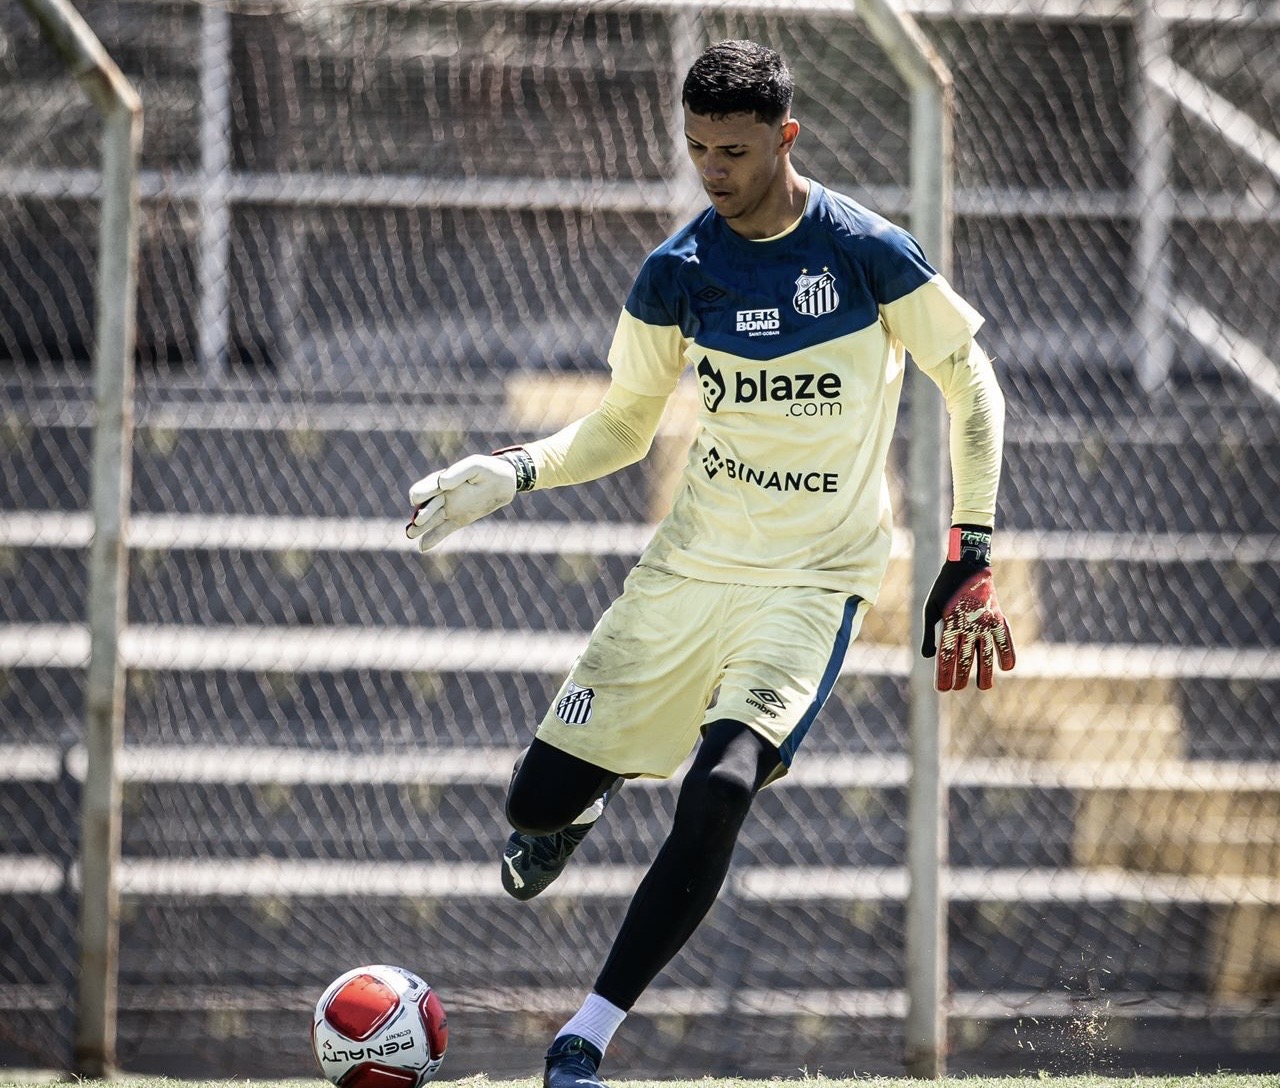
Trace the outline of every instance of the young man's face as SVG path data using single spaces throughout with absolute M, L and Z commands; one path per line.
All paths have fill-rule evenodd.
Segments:
M 690 156 L 699 173 L 701 183 L 717 212 L 737 227 L 748 223 L 768 207 L 768 198 L 780 192 L 785 184 L 786 154 L 794 142 L 798 126 L 789 120 L 769 124 L 760 120 L 753 113 L 736 113 L 717 119 L 693 113 L 685 107 L 684 115 L 687 145 Z

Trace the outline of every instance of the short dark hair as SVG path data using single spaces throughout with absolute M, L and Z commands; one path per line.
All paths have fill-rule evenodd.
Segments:
M 772 124 L 782 120 L 790 111 L 794 87 L 791 75 L 781 55 L 772 49 L 749 40 L 726 40 L 709 46 L 693 63 L 683 83 L 682 102 L 692 113 L 717 119 L 734 113 L 752 113 L 761 121 Z

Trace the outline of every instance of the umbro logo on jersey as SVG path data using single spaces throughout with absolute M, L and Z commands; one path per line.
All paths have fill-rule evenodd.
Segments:
M 573 725 L 584 724 L 591 718 L 594 690 L 588 687 L 583 687 L 570 680 L 565 694 L 556 704 L 556 714 L 564 723 Z
M 785 708 L 786 702 L 774 689 L 758 688 L 756 689 L 751 689 L 750 694 L 764 703 L 775 708 Z
M 798 313 L 811 317 L 819 317 L 834 311 L 839 303 L 839 296 L 835 284 L 835 277 L 825 267 L 819 275 L 809 275 L 807 269 L 795 280 L 797 289 L 793 299 L 793 305 Z

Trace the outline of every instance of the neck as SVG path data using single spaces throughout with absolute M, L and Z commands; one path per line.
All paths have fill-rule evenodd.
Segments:
M 783 232 L 796 222 L 804 212 L 809 194 L 809 182 L 788 165 L 781 183 L 765 202 L 750 215 L 726 221 L 735 232 L 750 240 L 766 239 Z

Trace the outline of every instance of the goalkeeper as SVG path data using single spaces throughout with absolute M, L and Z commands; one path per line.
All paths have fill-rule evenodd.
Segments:
M 666 402 L 686 368 L 695 373 L 702 395 L 698 429 L 674 503 L 557 694 L 514 772 L 505 809 L 514 831 L 501 860 L 502 884 L 518 900 L 534 897 L 556 878 L 623 778 L 670 776 L 695 752 L 681 786 L 671 831 L 635 894 L 593 988 L 546 1054 L 546 1088 L 601 1087 L 598 1068 L 612 1036 L 640 995 L 694 932 L 719 893 L 743 821 L 759 789 L 788 771 L 840 671 L 841 663 L 879 589 L 890 553 L 893 524 L 884 474 L 907 355 L 940 387 L 949 413 L 953 504 L 948 552 L 926 606 L 923 654 L 937 657 L 937 688 L 991 687 L 995 666 L 1013 668 L 1014 648 L 994 591 L 989 563 L 1003 436 L 1004 403 L 991 362 L 973 339 L 982 319 L 930 265 L 912 236 L 851 199 L 799 174 L 790 160 L 801 127 L 791 116 L 792 78 L 777 52 L 749 41 L 725 41 L 704 51 L 687 74 L 682 93 L 687 147 L 711 206 L 647 257 L 624 305 L 608 356 L 612 380 L 599 408 L 550 437 L 488 455 L 474 455 L 412 484 L 409 533 L 424 550 L 524 492 L 590 481 L 640 460 L 649 449 Z

